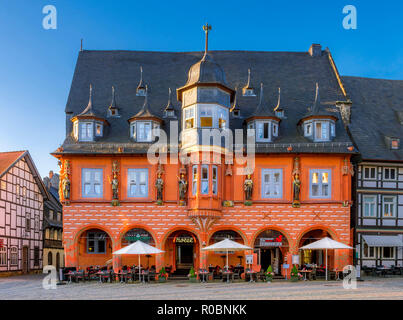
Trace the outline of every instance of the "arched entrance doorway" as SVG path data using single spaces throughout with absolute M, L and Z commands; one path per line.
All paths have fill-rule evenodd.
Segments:
M 78 265 L 77 265 L 80 269 L 91 266 L 97 266 L 102 267 L 107 265 L 108 260 L 112 259 L 112 240 L 110 236 L 106 232 L 102 230 L 97 228 L 86 230 L 79 236 L 78 241 Z
M 301 265 L 308 266 L 314 265 L 321 266 L 325 264 L 325 250 L 300 250 L 299 255 L 300 253 L 300 259 Z M 326 231 L 321 229 L 316 229 L 306 232 L 302 237 L 299 243 L 299 248 L 326 237 L 332 238 L 330 234 Z M 328 262 L 330 266 L 330 260 L 331 256 L 329 255 L 330 251 L 328 251 Z
M 261 266 L 262 270 L 266 271 L 269 266 L 271 265 L 275 274 L 281 274 L 281 266 L 284 262 L 284 258 L 289 250 L 289 244 L 287 239 L 280 231 L 268 229 L 261 232 L 256 238 L 254 244 L 254 251 L 257 255 L 257 264 Z
M 140 228 L 132 228 L 126 232 L 123 236 L 121 240 L 121 244 L 122 248 L 135 242 L 139 240 L 143 242 L 152 246 L 155 246 L 155 241 L 151 233 L 144 229 Z M 150 268 L 155 269 L 155 255 L 140 255 L 140 261 L 142 269 L 146 269 L 146 270 Z M 121 255 L 121 263 L 123 267 L 128 266 L 138 265 L 138 255 Z
M 172 271 L 176 275 L 187 275 L 192 267 L 198 270 L 199 264 L 199 243 L 197 238 L 195 234 L 189 231 L 182 230 L 178 230 L 171 233 L 167 238 L 165 242 L 165 260 L 167 269 Z
M 233 241 L 238 242 L 245 245 L 244 241 L 241 235 L 237 232 L 229 229 L 230 230 L 221 230 L 217 231 L 211 236 L 209 242 L 208 246 L 226 239 L 229 239 Z M 214 251 L 212 252 L 208 252 L 208 256 L 207 261 L 209 267 L 214 267 L 218 265 L 222 268 L 226 265 L 226 251 Z M 228 251 L 228 263 L 229 267 L 241 266 L 244 259 L 244 251 Z

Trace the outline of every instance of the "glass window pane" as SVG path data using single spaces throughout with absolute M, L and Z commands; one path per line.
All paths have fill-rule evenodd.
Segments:
M 208 181 L 202 181 L 201 190 L 202 193 L 204 194 L 208 194 Z
M 317 185 L 312 185 L 312 195 L 314 196 L 318 196 L 319 194 L 318 195 L 319 186 Z
M 318 173 L 316 172 L 315 171 L 312 175 L 312 183 L 318 183 Z
M 323 172 L 322 175 L 322 183 L 328 183 L 328 172 Z

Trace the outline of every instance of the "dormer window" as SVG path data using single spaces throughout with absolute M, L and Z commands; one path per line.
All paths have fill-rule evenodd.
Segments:
M 165 113 L 165 117 L 175 117 L 175 112 L 172 110 L 166 110 Z
M 284 118 L 284 110 L 276 110 L 275 113 L 275 115 L 279 118 Z
M 146 95 L 146 91 L 145 88 L 137 88 L 136 92 L 136 96 L 144 96 Z
M 140 142 L 151 142 L 156 138 L 154 137 L 158 135 L 153 135 L 152 133 L 152 129 L 159 129 L 160 125 L 151 121 L 135 121 L 131 123 L 130 130 L 131 136 L 135 141 Z
M 79 140 L 82 141 L 93 141 L 93 123 L 91 122 L 81 122 L 79 126 Z
M 243 94 L 243 96 L 256 96 L 254 92 L 253 88 L 243 88 L 242 92 Z
M 100 123 L 96 123 L 95 126 L 95 136 L 100 137 L 103 135 L 103 125 Z
M 400 139 L 392 139 L 391 142 L 391 149 L 399 149 L 400 143 Z
M 315 122 L 315 140 L 320 141 L 325 141 L 329 140 L 329 131 L 328 122 Z
M 304 135 L 305 137 L 310 139 L 316 142 L 320 142 L 329 141 L 336 136 L 336 131 L 335 124 L 333 120 L 317 120 L 313 119 L 313 120 L 306 121 L 303 123 Z
M 112 109 L 108 109 L 108 116 L 111 117 L 119 117 L 118 109 L 112 108 L 114 109 L 110 108 Z
M 239 118 L 240 116 L 240 110 L 234 110 L 233 109 L 232 114 L 234 118 Z

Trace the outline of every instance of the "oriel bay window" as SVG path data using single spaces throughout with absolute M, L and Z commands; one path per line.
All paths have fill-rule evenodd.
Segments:
M 139 169 L 135 168 L 137 169 L 128 169 L 128 197 L 143 198 L 149 197 L 148 196 L 148 169 L 143 168 Z
M 331 198 L 331 170 L 327 170 L 311 169 L 310 172 L 310 198 Z
M 282 198 L 282 169 L 262 169 L 262 186 L 261 197 L 264 198 Z
M 212 107 L 208 106 L 201 106 L 200 109 L 200 127 L 203 128 L 209 128 L 213 127 L 213 112 Z
M 184 122 L 185 120 L 184 127 L 186 129 L 190 129 L 195 127 L 194 111 L 194 107 L 189 107 L 185 109 L 184 110 Z
M 214 165 L 194 165 L 192 168 L 192 195 L 199 193 L 203 195 L 207 195 L 211 194 L 216 196 L 218 192 L 218 167 Z M 200 180 L 200 191 L 199 186 L 198 181 Z M 200 175 L 200 179 L 199 178 Z
M 103 169 L 97 169 L 83 168 L 82 171 L 82 196 L 85 197 L 96 197 L 94 198 L 102 197 L 103 189 Z

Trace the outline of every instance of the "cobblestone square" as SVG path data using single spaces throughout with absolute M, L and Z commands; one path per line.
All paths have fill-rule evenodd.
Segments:
M 242 282 L 229 283 L 217 282 L 203 284 L 178 281 L 169 281 L 165 283 L 140 284 L 136 283 L 113 283 L 85 282 L 58 285 L 56 290 L 45 290 L 42 286 L 43 275 L 30 275 L 5 278 L 0 278 L 0 299 L 21 299 L 56 300 L 89 299 L 94 300 L 111 299 L 156 300 L 160 299 L 189 300 L 211 299 L 226 300 L 248 300 L 253 299 L 274 300 L 295 299 L 310 300 L 329 299 L 333 300 L 344 299 L 356 299 L 360 300 L 373 299 L 396 299 L 403 300 L 403 277 L 383 278 L 367 278 L 363 281 L 357 282 L 357 289 L 344 290 L 342 281 L 302 281 L 295 283 L 280 281 L 269 284 L 260 282 L 256 283 Z

